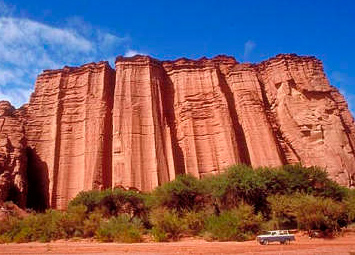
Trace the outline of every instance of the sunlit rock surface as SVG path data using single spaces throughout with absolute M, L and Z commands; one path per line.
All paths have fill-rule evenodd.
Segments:
M 174 179 L 177 174 L 188 173 L 200 178 L 205 175 L 221 173 L 231 164 L 242 163 L 257 167 L 301 163 L 306 166 L 317 165 L 326 169 L 332 179 L 343 185 L 353 186 L 355 179 L 355 124 L 343 96 L 329 84 L 320 61 L 313 57 L 304 57 L 288 54 L 277 56 L 259 64 L 240 64 L 233 57 L 219 56 L 211 59 L 203 58 L 198 60 L 180 59 L 173 61 L 161 61 L 145 56 L 136 56 L 131 58 L 117 57 L 114 71 L 106 62 L 92 63 L 76 68 L 66 67 L 60 70 L 44 71 L 37 79 L 35 90 L 28 105 L 16 110 L 8 103 L 0 102 L 0 201 L 8 200 L 10 187 L 17 189 L 22 204 L 39 209 L 50 207 L 63 209 L 74 196 L 83 190 L 117 187 L 135 187 L 146 192 L 163 183 Z

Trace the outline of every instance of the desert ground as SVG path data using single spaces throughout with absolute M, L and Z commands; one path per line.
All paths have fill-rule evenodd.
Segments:
M 125 254 L 129 255 L 144 254 L 204 254 L 268 254 L 272 255 L 287 254 L 299 254 L 304 255 L 317 254 L 326 255 L 324 254 L 351 255 L 355 254 L 355 232 L 351 233 L 347 233 L 342 236 L 331 239 L 310 239 L 306 236 L 300 234 L 296 235 L 296 241 L 288 245 L 281 245 L 277 243 L 273 243 L 266 246 L 260 245 L 256 241 L 238 242 L 209 242 L 202 240 L 192 240 L 186 239 L 178 242 L 164 243 L 149 243 L 129 244 L 107 243 L 99 243 L 87 240 L 73 241 L 59 241 L 47 243 L 0 244 L 0 254 Z

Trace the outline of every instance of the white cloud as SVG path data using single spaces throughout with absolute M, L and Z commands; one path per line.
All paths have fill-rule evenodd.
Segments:
M 26 19 L 15 18 L 7 17 L 2 17 L 0 20 L 0 29 L 2 36 L 1 43 L 8 44 L 16 42 L 17 45 L 29 45 L 48 44 L 49 46 L 64 45 L 69 49 L 77 49 L 84 52 L 92 50 L 92 45 L 90 41 L 84 38 L 72 31 L 57 28 L 53 27 L 34 21 Z M 26 41 L 21 41 L 26 38 Z
M 5 100 L 11 102 L 13 105 L 18 107 L 28 102 L 29 97 L 32 92 L 32 90 L 30 89 L 24 89 L 14 88 L 10 90 L 4 92 L 2 88 L 0 86 L 0 101 L 3 100 Z
M 89 62 L 111 59 L 120 52 L 124 52 L 130 40 L 129 37 L 120 37 L 108 32 L 104 32 L 99 29 L 94 29 L 78 18 L 72 22 L 70 26 L 62 28 L 52 26 L 28 19 L 11 17 L 11 9 L 0 0 L 0 100 L 10 100 L 17 108 L 28 101 L 28 97 L 33 88 L 36 76 L 44 69 L 54 69 L 63 67 L 65 65 L 77 66 Z
M 105 33 L 101 31 L 98 31 L 98 41 L 100 45 L 104 48 L 109 48 L 114 46 L 118 44 L 123 44 L 130 41 L 130 38 L 128 37 L 118 37 L 114 35 L 109 33 Z
M 127 50 L 124 56 L 127 57 L 132 57 L 136 55 L 147 55 L 141 52 L 139 52 L 135 50 L 130 49 L 128 50 Z
M 256 43 L 250 40 L 248 40 L 244 45 L 244 60 L 247 60 L 249 57 L 251 53 L 254 49 L 256 47 Z

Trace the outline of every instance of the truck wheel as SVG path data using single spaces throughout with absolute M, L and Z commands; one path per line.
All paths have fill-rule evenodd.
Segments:
M 263 245 L 268 245 L 269 241 L 268 240 L 264 240 L 263 243 Z
M 280 244 L 284 245 L 283 244 L 287 243 L 287 241 L 286 240 L 282 240 L 281 239 Z

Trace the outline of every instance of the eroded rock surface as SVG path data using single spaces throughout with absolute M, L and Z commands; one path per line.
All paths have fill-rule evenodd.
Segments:
M 0 206 L 3 201 L 10 200 L 16 200 L 20 206 L 24 207 L 26 204 L 27 187 L 26 168 L 27 159 L 25 150 L 26 148 L 26 144 L 23 125 L 16 115 L 19 112 L 14 109 L 9 102 L 4 101 L 0 101 Z
M 354 127 L 354 120 L 348 110 L 344 98 L 334 87 L 330 86 L 325 76 L 321 62 L 315 58 L 297 57 L 290 55 L 277 57 L 258 65 L 259 76 L 265 91 L 265 96 L 267 104 L 266 110 L 270 112 L 279 141 L 282 146 L 286 163 L 293 163 L 300 162 L 306 166 L 316 165 L 325 168 L 333 179 L 342 184 L 352 186 L 355 180 L 354 141 L 355 136 Z
M 66 67 L 62 70 L 46 71 L 37 78 L 35 90 L 31 97 L 26 116 L 26 134 L 28 146 L 31 152 L 29 166 L 31 170 L 38 177 L 32 182 L 40 182 L 41 188 L 35 192 L 41 194 L 43 199 L 49 206 L 57 208 L 65 208 L 69 200 L 81 191 L 85 190 L 106 188 L 111 186 L 111 134 L 112 127 L 111 116 L 114 72 L 106 62 L 88 64 L 78 68 L 72 68 Z
M 211 59 L 203 58 L 199 60 L 179 59 L 175 61 L 159 61 L 146 56 L 137 56 L 130 58 L 117 57 L 115 71 L 105 62 L 87 64 L 78 68 L 66 67 L 60 70 L 45 71 L 38 77 L 35 90 L 28 105 L 17 111 L 7 103 L 0 103 L 0 126 L 1 174 L 5 173 L 4 169 L 26 169 L 28 170 L 5 170 L 20 177 L 22 184 L 27 172 L 28 194 L 27 205 L 31 207 L 46 207 L 65 208 L 69 200 L 82 190 L 116 187 L 133 187 L 146 191 L 175 178 L 176 174 L 189 173 L 197 177 L 219 173 L 231 164 L 242 163 L 254 166 L 279 166 L 285 164 L 301 163 L 306 166 L 317 165 L 326 169 L 334 180 L 344 185 L 353 186 L 355 179 L 355 124 L 343 96 L 326 79 L 321 62 L 313 57 L 300 57 L 292 54 L 277 56 L 259 64 L 240 64 L 233 57 L 219 56 Z M 2 184 L 0 199 L 4 200 L 6 187 L 10 184 Z M 15 178 L 5 177 L 3 183 L 15 183 Z

